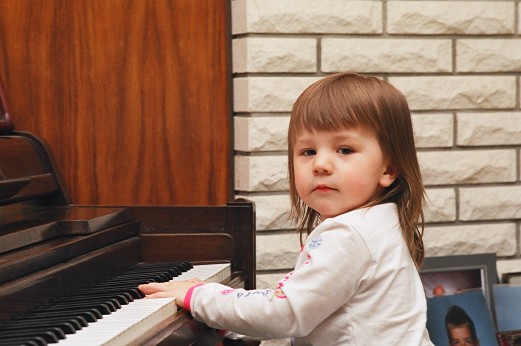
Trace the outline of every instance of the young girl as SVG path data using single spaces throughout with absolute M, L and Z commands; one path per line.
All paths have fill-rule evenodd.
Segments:
M 190 311 L 194 317 L 212 327 L 259 339 L 275 339 L 291 337 L 294 345 L 374 345 L 378 344 L 416 346 L 432 345 L 426 329 L 426 301 L 417 270 L 423 261 L 422 231 L 417 228 L 418 221 L 423 223 L 424 190 L 416 154 L 410 115 L 406 99 L 396 88 L 378 78 L 351 73 L 341 73 L 326 77 L 307 88 L 297 100 L 292 110 L 288 136 L 289 173 L 292 214 L 297 220 L 303 246 L 294 270 L 283 277 L 275 290 L 261 289 L 246 291 L 213 283 L 205 284 L 190 281 L 178 283 L 152 283 L 138 287 L 149 297 L 175 297 L 179 306 Z

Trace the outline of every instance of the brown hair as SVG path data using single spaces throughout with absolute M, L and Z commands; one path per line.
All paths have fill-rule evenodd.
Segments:
M 291 203 L 292 203 L 291 216 L 296 220 L 302 241 L 304 232 L 308 235 L 320 221 L 320 215 L 314 210 L 305 205 L 296 192 L 293 159 L 293 150 L 296 138 L 301 130 L 333 130 L 341 128 L 363 127 L 374 132 L 384 153 L 389 159 L 393 167 L 398 173 L 397 179 L 370 202 L 368 206 L 391 202 L 397 204 L 401 229 L 411 255 L 417 267 L 421 266 L 424 256 L 422 235 L 424 228 L 423 205 L 426 197 L 416 153 L 410 111 L 406 100 L 402 93 L 390 84 L 376 77 L 347 72 L 327 76 L 308 87 L 299 97 L 293 106 L 288 133 L 288 159 Z M 417 227 L 421 223 L 421 230 Z

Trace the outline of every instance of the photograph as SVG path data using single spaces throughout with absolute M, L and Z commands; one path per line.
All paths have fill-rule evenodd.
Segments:
M 424 289 L 425 296 L 429 298 L 443 295 L 447 295 L 461 293 L 470 290 L 480 289 L 484 296 L 487 306 L 492 317 L 495 321 L 494 303 L 494 299 L 492 291 L 493 285 L 498 284 L 498 278 L 496 266 L 496 255 L 492 253 L 486 253 L 484 254 L 462 255 L 431 257 L 427 257 L 420 272 L 420 276 Z
M 476 289 L 461 293 L 435 296 L 427 299 L 427 327 L 432 342 L 437 346 L 466 345 L 478 346 L 481 345 L 497 345 L 497 340 L 496 331 L 494 322 L 488 308 L 485 298 L 481 289 Z
M 494 295 L 497 326 L 498 331 L 510 331 L 521 330 L 521 319 L 520 315 L 521 307 L 521 285 L 514 285 L 502 284 L 500 285 L 494 285 L 493 289 Z
M 459 293 L 471 289 L 483 288 L 482 269 L 469 269 L 467 270 L 460 270 L 441 272 L 429 272 L 420 274 L 426 297 L 430 297 L 447 294 Z

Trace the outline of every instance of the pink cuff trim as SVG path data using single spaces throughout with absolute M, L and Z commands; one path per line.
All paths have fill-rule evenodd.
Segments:
M 188 311 L 191 311 L 191 307 L 190 304 L 192 295 L 195 288 L 204 285 L 202 284 L 198 284 L 191 287 L 190 287 L 185 296 L 183 303 L 184 309 Z

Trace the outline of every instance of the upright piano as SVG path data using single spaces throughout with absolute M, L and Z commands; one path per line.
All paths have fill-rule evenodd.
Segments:
M 106 320 L 135 303 L 151 304 L 156 299 L 141 299 L 133 293 L 117 293 L 117 297 L 108 297 L 108 312 L 98 317 L 85 303 L 92 298 L 81 298 L 80 303 L 69 300 L 83 292 L 101 292 L 93 295 L 96 302 L 108 292 L 106 288 L 96 291 L 104 282 L 122 281 L 126 273 L 139 270 L 152 273 L 155 267 L 177 267 L 173 276 L 182 277 L 188 271 L 224 263 L 216 280 L 232 287 L 251 289 L 255 287 L 255 208 L 252 202 L 245 200 L 235 200 L 221 206 L 97 206 L 72 204 L 45 142 L 30 133 L 15 131 L 6 105 L 4 91 L 0 88 L 0 333 L 0 345 L 26 345 L 53 344 L 51 333 L 62 327 L 66 329 L 74 325 L 80 331 L 69 331 L 65 338 L 96 327 L 98 322 Z M 131 332 L 125 331 L 126 341 L 107 342 L 107 345 L 203 345 L 214 339 L 215 331 L 192 318 L 188 312 L 176 308 L 174 302 L 166 301 L 161 308 L 164 316 L 157 322 L 134 326 Z M 89 311 L 79 313 L 82 317 L 72 321 L 64 321 L 63 317 L 76 305 Z M 40 315 L 49 321 L 49 327 L 43 326 L 40 317 L 35 327 L 31 323 L 33 318 Z M 23 342 L 21 336 L 31 336 L 42 329 L 44 334 Z M 135 292 L 138 279 L 131 279 L 131 292 Z M 75 346 L 93 344 L 79 341 Z M 222 344 L 238 344 L 229 339 Z M 138 277 L 146 282 L 157 280 Z M 153 275 L 167 281 L 162 274 Z M 116 302 L 121 298 L 129 302 Z

